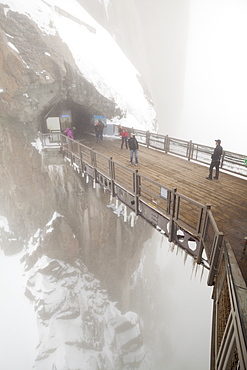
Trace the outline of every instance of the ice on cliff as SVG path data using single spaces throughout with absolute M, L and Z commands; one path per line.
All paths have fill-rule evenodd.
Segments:
M 47 229 L 39 230 L 29 240 L 23 254 L 22 260 L 25 265 L 27 283 L 25 292 L 28 298 L 33 302 L 38 321 L 39 341 L 34 369 L 40 370 L 51 368 L 55 370 L 76 369 L 90 370 L 95 369 L 128 369 L 139 365 L 146 360 L 142 339 L 140 324 L 138 315 L 133 312 L 122 313 L 116 308 L 115 303 L 110 301 L 106 291 L 102 289 L 100 282 L 88 270 L 81 260 L 77 258 L 76 262 L 69 263 L 56 259 L 52 259 L 42 254 L 42 243 Z M 53 230 L 52 225 L 57 217 L 63 217 L 55 212 L 53 216 L 46 226 L 52 234 Z

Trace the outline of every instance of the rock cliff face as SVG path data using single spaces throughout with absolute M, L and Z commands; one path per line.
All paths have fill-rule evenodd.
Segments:
M 38 131 L 44 130 L 45 114 L 57 104 L 61 106 L 76 106 L 81 121 L 89 121 L 89 117 L 96 113 L 100 113 L 110 117 L 120 113 L 115 104 L 104 97 L 83 77 L 75 63 L 67 45 L 62 41 L 58 35 L 44 35 L 32 19 L 26 16 L 10 10 L 8 6 L 0 4 L 0 71 L 0 134 L 1 158 L 0 163 L 1 191 L 0 209 L 7 217 L 12 226 L 12 230 L 16 230 L 16 238 L 22 238 L 35 229 L 43 217 L 37 210 L 44 208 L 46 204 L 53 204 L 52 200 L 56 201 L 52 192 L 46 190 L 53 188 L 47 172 L 41 174 L 42 161 L 41 157 L 31 144 L 37 137 Z
M 9 119 L 13 118 L 25 123 L 32 123 L 33 130 L 41 129 L 45 114 L 51 108 L 59 103 L 73 103 L 81 106 L 81 111 L 85 110 L 89 116 L 98 112 L 105 114 L 107 117 L 111 117 L 120 112 L 116 108 L 115 103 L 110 101 L 102 96 L 82 75 L 79 71 L 68 47 L 61 39 L 58 34 L 50 35 L 44 35 L 40 29 L 33 20 L 24 15 L 10 10 L 7 6 L 0 4 L 0 23 L 1 27 L 0 36 L 1 53 L 0 56 L 1 78 L 1 99 L 0 103 L 1 117 Z
M 83 125 L 88 123 L 93 114 L 103 114 L 109 118 L 121 115 L 121 108 L 116 106 L 115 101 L 107 99 L 85 78 L 75 61 L 68 46 L 61 39 L 52 24 L 49 24 L 49 32 L 45 32 L 40 25 L 38 26 L 28 14 L 21 14 L 14 10 L 4 3 L 0 3 L 0 136 L 1 156 L 0 163 L 1 191 L 0 209 L 7 217 L 18 239 L 35 230 L 46 212 L 39 216 L 36 210 L 46 204 L 56 200 L 53 193 L 46 190 L 52 188 L 51 180 L 47 171 L 41 173 L 42 161 L 41 157 L 31 144 L 36 140 L 38 131 L 46 131 L 45 118 L 51 110 L 59 112 L 63 108 L 72 108 L 75 119 L 76 132 L 81 133 Z M 92 28 L 86 27 L 89 34 L 95 32 Z M 55 7 L 55 13 L 60 15 L 61 11 Z M 47 2 L 47 10 L 51 7 Z M 37 7 L 37 12 L 41 11 Z
M 34 236 L 30 238 L 25 249 L 23 260 L 26 266 L 27 282 L 26 295 L 33 302 L 37 315 L 40 341 L 37 350 L 37 355 L 34 368 L 42 370 L 51 368 L 60 370 L 73 369 L 106 369 L 110 370 L 134 368 L 148 368 L 144 350 L 139 317 L 133 311 L 122 314 L 110 300 L 106 291 L 98 279 L 90 273 L 88 269 L 77 256 L 79 251 L 77 238 L 69 229 L 61 215 L 56 212 L 43 230 L 38 229 Z M 64 252 L 60 250 L 64 247 Z
M 26 296 L 34 303 L 40 328 L 40 342 L 37 349 L 35 369 L 118 369 L 137 368 L 146 362 L 139 319 L 135 313 L 127 313 L 124 293 L 130 272 L 137 263 L 143 241 L 148 238 L 149 231 L 139 233 L 142 229 L 131 229 L 105 207 L 110 197 L 101 189 L 92 189 L 91 184 L 87 184 L 64 162 L 60 153 L 45 154 L 37 150 L 38 131 L 45 131 L 45 118 L 49 111 L 58 107 L 73 108 L 78 118 L 75 123 L 79 132 L 82 122 L 88 122 L 92 114 L 103 114 L 109 118 L 122 114 L 121 109 L 112 101 L 103 96 L 80 72 L 68 47 L 57 34 L 45 34 L 30 17 L 11 10 L 8 5 L 0 3 L 0 186 L 0 215 L 7 218 L 11 232 L 1 231 L 1 239 L 5 253 L 10 255 L 23 250 L 27 282 Z

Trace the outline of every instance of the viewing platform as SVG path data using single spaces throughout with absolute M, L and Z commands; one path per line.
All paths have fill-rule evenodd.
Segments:
M 161 151 L 148 148 L 143 145 L 139 145 L 139 163 L 137 167 L 129 164 L 129 149 L 121 149 L 121 142 L 120 138 L 105 137 L 101 142 L 96 143 L 94 135 L 86 135 L 80 142 L 85 145 L 106 156 L 111 157 L 116 162 L 133 169 L 138 169 L 138 173 L 148 177 L 170 188 L 176 188 L 178 192 L 200 203 L 211 205 L 211 210 L 219 230 L 224 233 L 226 239 L 230 242 L 244 279 L 247 283 L 247 242 L 245 238 L 247 237 L 247 179 L 238 177 L 220 170 L 220 174 L 219 179 L 210 181 L 206 179 L 209 172 L 209 166 L 203 165 L 190 160 L 173 155 L 167 154 Z

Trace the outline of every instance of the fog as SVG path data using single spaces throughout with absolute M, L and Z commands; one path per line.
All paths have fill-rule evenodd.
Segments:
M 240 0 L 155 0 L 151 2 L 147 0 L 135 0 L 141 19 L 149 68 L 149 74 L 140 64 L 140 69 L 151 91 L 158 117 L 159 132 L 175 137 L 213 146 L 215 139 L 220 138 L 224 149 L 242 154 L 246 153 L 244 139 L 247 135 L 247 72 L 246 68 L 247 60 L 247 51 L 246 47 L 247 39 L 247 2 Z
M 247 3 L 242 0 L 152 0 L 126 0 L 122 3 L 117 0 L 106 1 L 90 0 L 76 0 L 81 4 L 111 33 L 124 52 L 140 73 L 143 81 L 151 94 L 157 114 L 157 119 L 160 133 L 214 147 L 216 138 L 220 138 L 224 149 L 242 154 L 246 153 L 245 144 L 243 139 L 247 134 L 247 109 L 246 105 L 247 95 L 247 73 L 246 69 L 247 59 Z
M 141 279 L 137 279 L 136 283 L 132 285 L 132 299 L 130 307 L 140 314 L 144 323 L 143 331 L 144 337 L 144 344 L 148 344 L 153 352 L 152 370 L 166 370 L 190 370 L 195 369 L 206 370 L 210 368 L 210 344 L 212 301 L 212 289 L 207 284 L 208 271 L 195 264 L 192 258 L 176 246 L 172 246 L 165 237 L 155 230 L 151 239 L 144 243 L 140 263 Z M 147 224 L 147 228 L 152 227 Z
M 159 370 L 167 369 L 171 370 L 194 369 L 207 370 L 209 367 L 212 302 L 211 298 L 212 290 L 206 283 L 208 271 L 193 263 L 193 259 L 179 248 L 168 243 L 168 239 L 147 224 L 146 229 L 150 231 L 151 238 L 144 243 L 139 262 L 136 271 L 126 279 L 130 284 L 124 296 L 129 303 L 129 309 L 137 313 L 142 319 L 142 325 L 144 345 L 152 351 L 152 369 Z M 0 341 L 1 345 L 0 354 L 0 368 L 6 370 L 30 370 L 33 366 L 35 355 L 35 348 L 38 344 L 37 319 L 33 306 L 24 295 L 25 283 L 23 276 L 23 267 L 20 263 L 21 255 L 7 256 L 0 252 L 0 263 L 2 278 L 0 289 L 5 303 L 0 306 L 0 318 L 1 328 Z M 118 221 L 124 223 L 121 217 Z M 111 212 L 108 208 L 105 212 Z
M 142 27 L 143 39 L 142 47 L 145 60 L 138 59 L 139 69 L 151 92 L 157 113 L 159 132 L 184 139 L 213 146 L 215 138 L 221 138 L 224 149 L 244 154 L 246 152 L 244 140 L 247 133 L 246 119 L 247 115 L 246 98 L 247 74 L 246 70 L 247 54 L 246 48 L 247 30 L 246 18 L 247 14 L 247 3 L 241 0 L 152 0 L 128 0 L 137 7 Z M 206 286 L 206 273 L 200 283 L 200 276 L 191 279 L 192 269 L 188 259 L 184 268 L 182 253 L 168 252 L 168 247 L 162 240 L 162 236 L 155 233 L 154 240 L 148 242 L 143 251 L 142 259 L 145 263 L 144 279 L 141 283 L 146 283 L 146 276 L 149 275 L 151 301 L 156 302 L 160 313 L 164 312 L 167 327 L 163 327 L 164 333 L 169 330 L 166 340 L 166 351 L 171 348 L 170 356 L 167 360 L 170 370 L 179 366 L 186 356 L 187 363 L 191 365 L 191 351 L 198 356 L 192 356 L 194 361 L 198 361 L 196 368 L 208 368 L 211 303 L 211 289 Z M 1 325 L 2 329 L 1 344 L 1 359 L 5 370 L 13 370 L 13 361 L 23 365 L 24 359 L 31 364 L 37 337 L 35 320 L 31 306 L 27 300 L 23 301 L 23 289 L 20 279 L 22 272 L 18 267 L 19 261 L 12 262 L 13 257 L 1 257 L 1 267 L 7 267 L 1 285 L 2 295 L 6 297 L 5 304 L 1 306 Z M 153 266 L 157 272 L 154 276 L 160 280 L 155 280 L 151 276 Z M 12 356 L 12 349 L 19 349 L 18 355 Z M 138 302 L 132 297 L 134 303 L 137 309 Z M 178 348 L 182 349 L 182 355 L 178 353 Z M 198 349 L 193 342 L 198 342 Z M 17 280 L 21 284 L 16 287 Z M 22 315 L 17 317 L 17 311 Z M 163 347 L 163 341 L 158 344 Z M 28 370 L 30 365 L 24 365 Z M 159 320 L 156 327 L 161 325 Z M 12 276 L 16 271 L 16 278 Z M 202 324 L 200 328 L 198 322 Z
M 38 343 L 37 320 L 36 315 L 34 311 L 33 306 L 24 294 L 25 288 L 25 280 L 23 276 L 23 267 L 20 263 L 20 254 L 12 256 L 5 256 L 0 249 L 0 265 L 1 273 L 0 288 L 1 294 L 0 317 L 0 325 L 1 329 L 0 340 L 0 368 L 4 370 L 27 370 L 31 369 L 34 361 L 35 348 Z

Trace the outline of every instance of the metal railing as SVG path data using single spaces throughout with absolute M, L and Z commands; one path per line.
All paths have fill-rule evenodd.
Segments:
M 231 246 L 223 238 L 222 247 L 219 253 L 218 266 L 214 284 L 213 299 L 213 312 L 212 329 L 211 352 L 211 369 L 224 370 L 228 369 L 247 370 L 247 334 L 246 330 L 247 326 L 247 292 L 246 285 L 239 271 L 237 263 L 233 254 Z
M 191 141 L 187 141 L 178 139 L 163 135 L 144 131 L 140 130 L 134 130 L 136 136 L 139 142 L 148 147 L 156 149 L 185 158 L 201 163 L 206 164 L 210 164 L 211 160 L 211 156 L 214 149 L 213 147 L 203 145 L 195 143 Z M 223 150 L 220 164 L 220 168 L 227 172 L 228 172 L 247 177 L 247 167 L 246 163 L 247 159 L 247 155 L 238 154 L 229 151 Z
M 59 148 L 61 145 L 61 136 L 60 138 L 61 133 L 59 130 L 58 132 L 44 133 L 40 133 L 39 131 L 39 136 L 41 143 L 43 149 L 50 149 Z
M 219 231 L 211 211 L 211 206 L 201 204 L 177 192 L 176 188 L 171 189 L 156 182 L 143 175 L 138 174 L 138 170 L 130 169 L 108 157 L 84 145 L 61 134 L 60 142 L 65 159 L 69 161 L 75 170 L 83 176 L 87 176 L 100 185 L 141 217 L 167 236 L 169 240 L 182 248 L 199 263 L 209 269 L 208 280 L 208 286 L 214 286 L 213 299 L 214 303 L 212 327 L 211 356 L 211 370 L 242 369 L 247 370 L 247 289 L 229 243 L 225 239 L 223 233 Z M 192 143 L 189 148 L 185 144 L 180 147 L 181 156 L 187 154 L 193 156 Z M 174 149 L 178 143 L 172 142 Z
M 212 147 L 183 140 L 170 137 L 167 135 L 163 135 L 135 129 L 131 129 L 135 134 L 139 143 L 148 147 L 178 156 L 204 164 L 209 165 L 211 162 L 211 158 L 214 148 Z M 226 172 L 239 175 L 247 178 L 247 155 L 244 155 L 224 150 L 220 162 L 220 168 Z M 45 140 L 43 147 L 50 148 L 56 143 L 60 143 L 60 132 L 53 132 L 46 134 L 39 134 L 43 141 Z M 114 132 L 118 132 L 118 126 L 114 125 Z
M 159 229 L 172 241 L 180 246 L 196 259 L 198 263 L 202 263 L 205 267 L 209 268 L 209 260 L 213 266 L 217 256 L 211 260 L 211 248 L 215 248 L 214 244 L 220 240 L 222 233 L 219 232 L 214 220 L 210 209 L 210 205 L 204 205 L 182 194 L 178 193 L 176 188 L 169 188 L 145 176 L 138 173 L 138 171 L 127 167 L 100 153 L 82 144 L 61 134 L 61 142 L 62 150 L 66 158 L 78 172 L 90 177 L 110 192 L 121 201 L 155 227 Z M 209 282 L 212 285 L 214 274 Z M 206 254 L 202 255 L 205 249 Z

